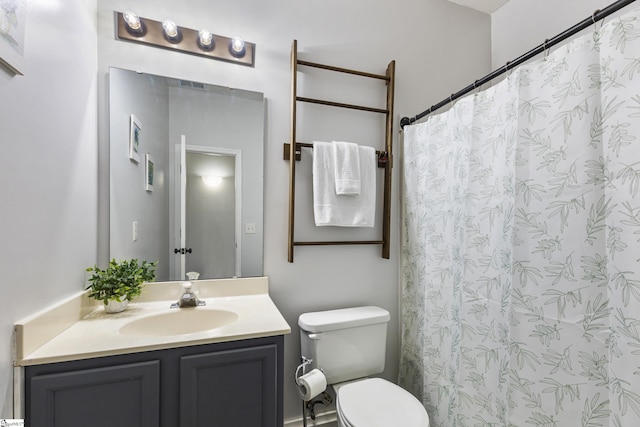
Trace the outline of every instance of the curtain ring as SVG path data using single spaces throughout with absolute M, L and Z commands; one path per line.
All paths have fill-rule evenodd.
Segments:
M 456 103 L 457 98 L 454 98 L 454 94 L 451 94 L 449 98 L 449 101 L 451 105 L 451 107 L 452 109 L 455 105 L 455 101 Z
M 547 44 L 549 41 L 549 39 L 545 39 L 544 44 L 543 42 L 544 59 L 546 61 L 548 57 L 549 53 L 549 51 L 547 49 Z
M 593 14 L 592 17 L 592 22 L 594 25 L 594 32 L 597 33 L 601 30 L 604 24 L 604 17 L 602 18 L 602 22 L 600 28 L 597 28 L 596 24 L 597 20 L 596 21 L 596 16 L 600 11 L 600 9 L 596 9 Z

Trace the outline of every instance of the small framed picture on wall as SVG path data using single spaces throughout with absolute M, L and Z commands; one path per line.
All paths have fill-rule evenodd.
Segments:
M 145 189 L 149 192 L 153 191 L 154 179 L 154 163 L 153 159 L 148 152 L 145 156 L 146 171 L 145 176 Z
M 137 117 L 133 113 L 130 116 L 130 129 L 129 152 L 129 157 L 133 162 L 139 163 L 140 159 L 140 153 L 141 131 L 142 127 L 141 123 Z

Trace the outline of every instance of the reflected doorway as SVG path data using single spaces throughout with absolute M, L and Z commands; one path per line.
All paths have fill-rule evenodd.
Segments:
M 184 164 L 185 168 L 177 167 L 175 176 L 176 188 L 176 231 L 174 238 L 176 262 L 172 263 L 173 267 L 171 274 L 173 280 L 186 280 L 186 272 L 198 272 L 200 277 L 213 278 L 240 277 L 241 269 L 241 164 L 241 152 L 237 150 L 195 146 L 181 144 L 178 164 Z

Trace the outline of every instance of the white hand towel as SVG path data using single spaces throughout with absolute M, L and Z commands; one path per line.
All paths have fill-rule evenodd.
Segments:
M 334 151 L 332 142 L 313 142 L 313 184 L 314 216 L 316 226 L 370 227 L 374 227 L 376 198 L 376 171 L 377 163 L 374 147 L 359 146 L 360 161 L 361 190 L 359 195 L 347 196 L 338 196 L 335 191 Z
M 337 195 L 356 195 L 360 194 L 361 188 L 360 159 L 359 148 L 357 144 L 348 142 L 337 141 L 333 141 L 334 153 L 335 189 Z

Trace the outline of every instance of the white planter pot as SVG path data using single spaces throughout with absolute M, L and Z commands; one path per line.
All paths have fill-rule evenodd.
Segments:
M 126 310 L 126 309 L 128 305 L 128 301 L 126 297 L 121 299 L 121 301 L 118 301 L 114 299 L 112 300 L 108 300 L 108 301 L 104 306 L 105 312 L 110 313 L 118 313 L 123 311 Z

